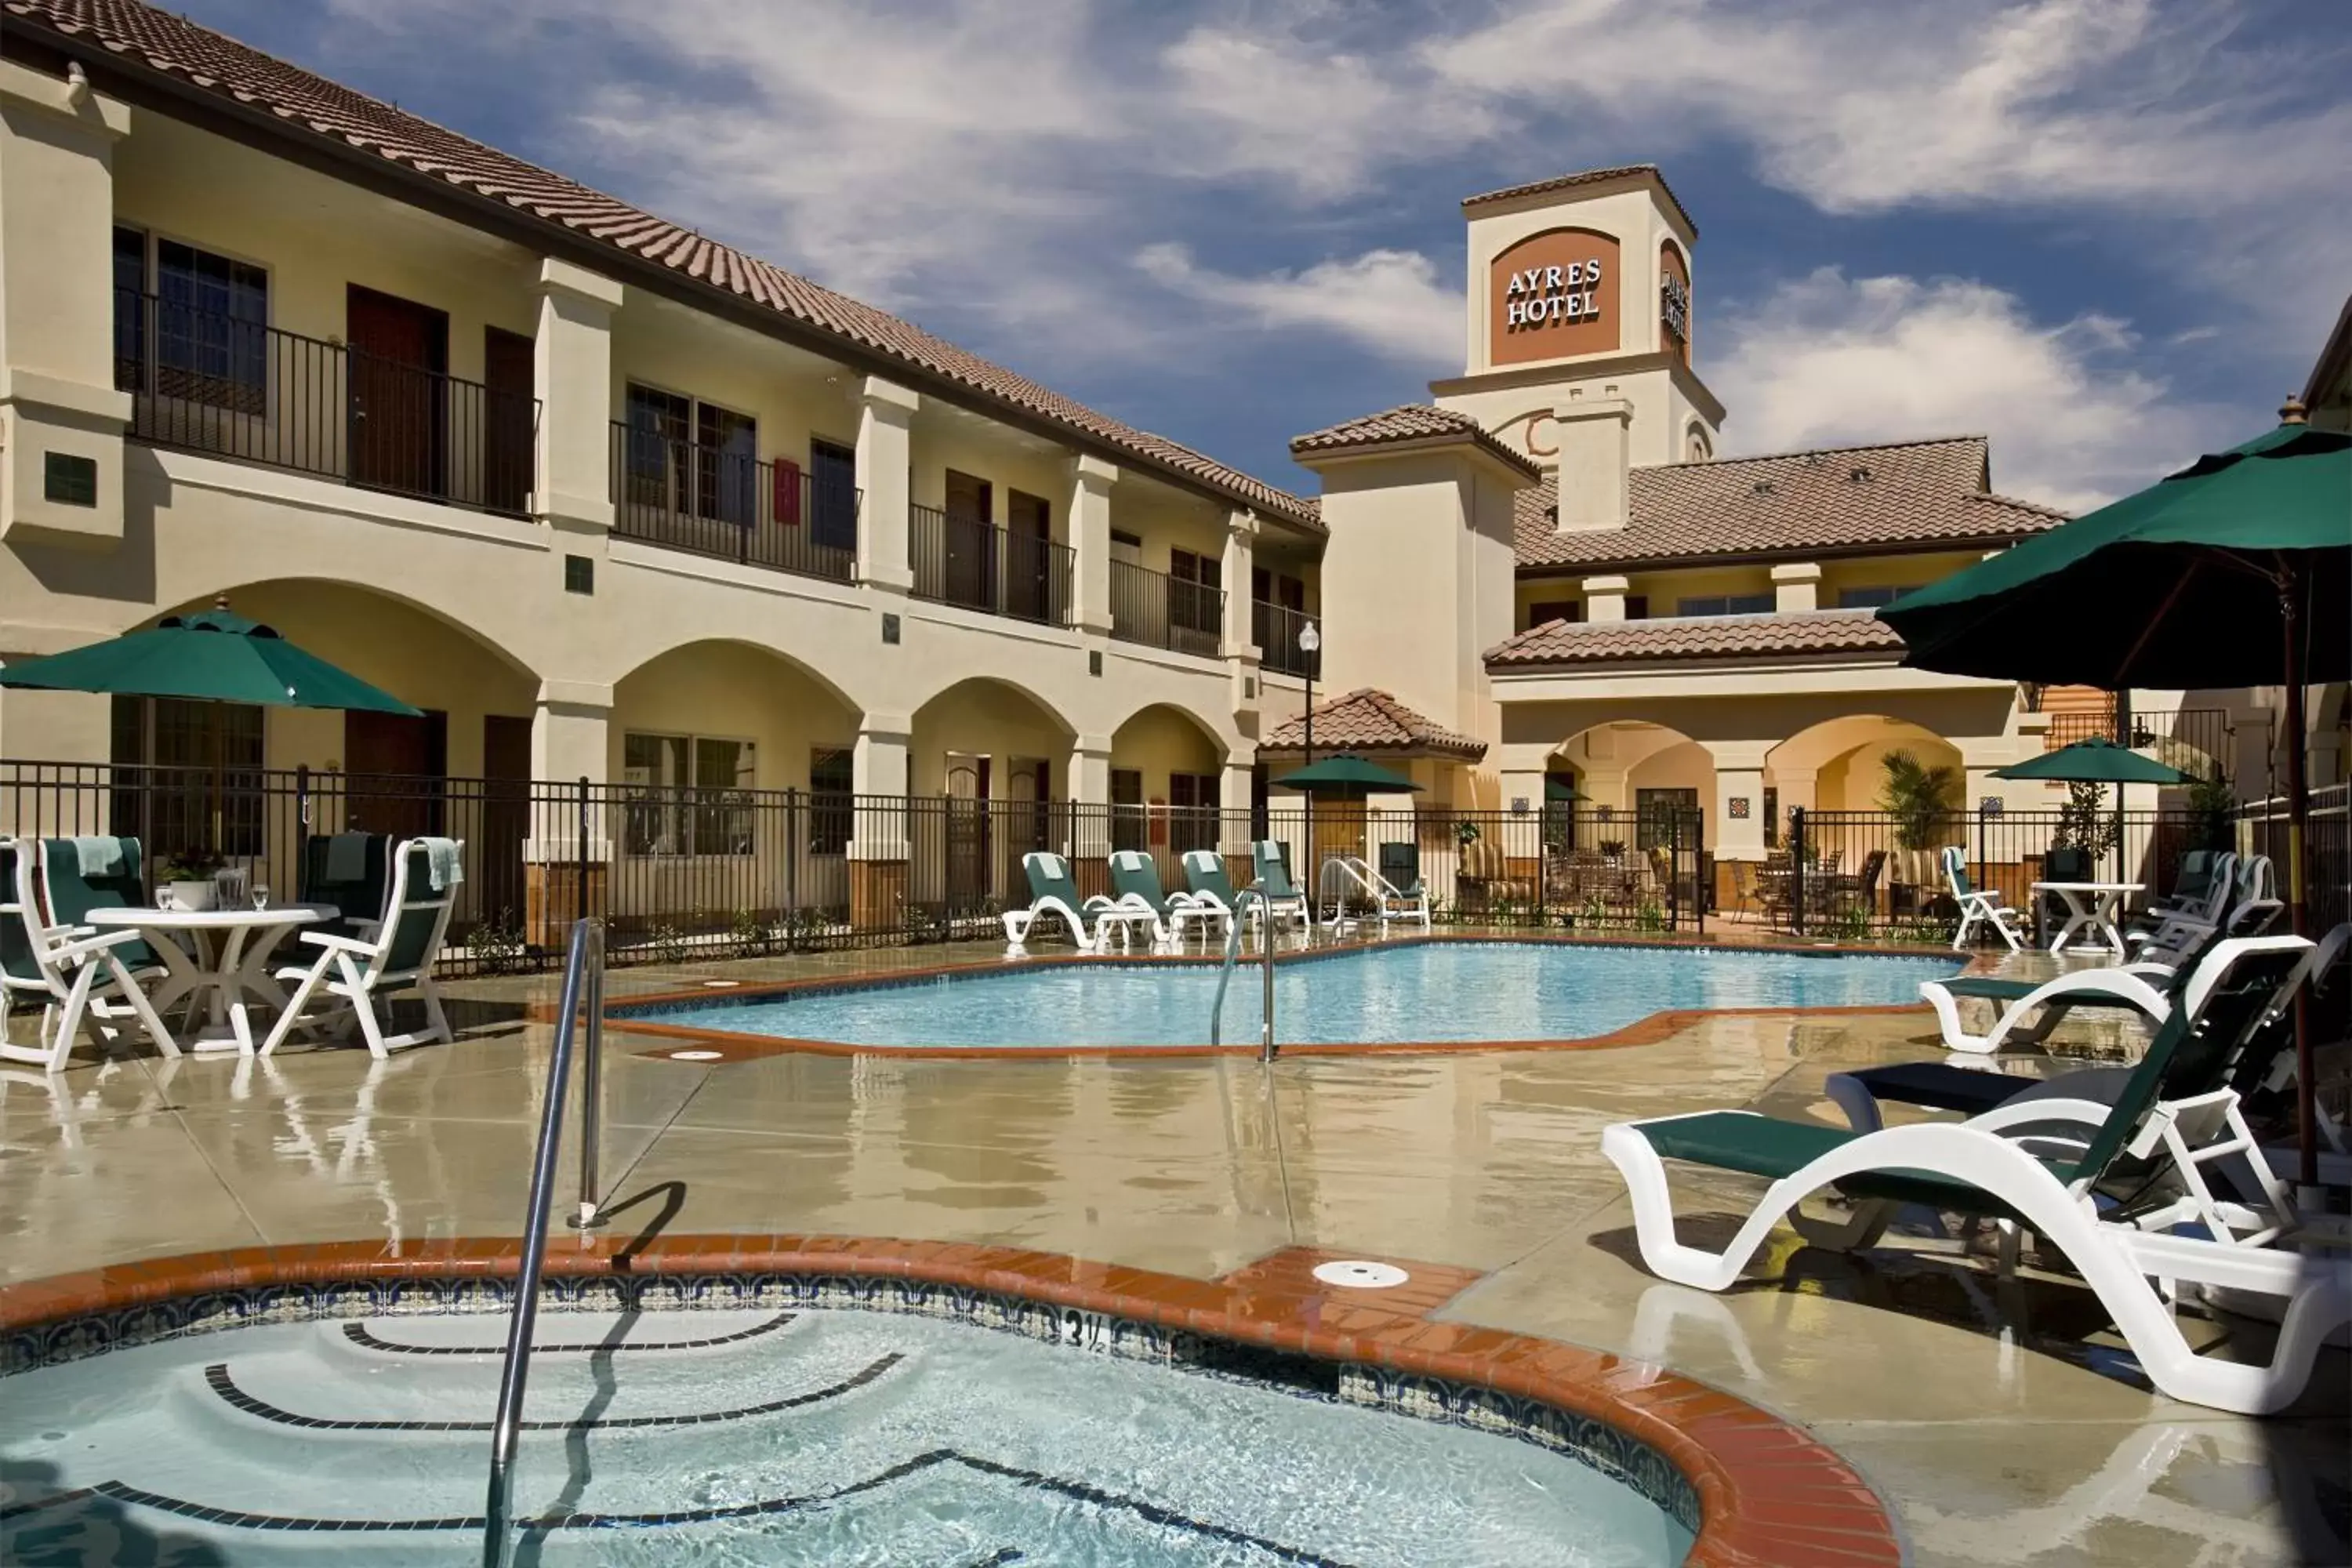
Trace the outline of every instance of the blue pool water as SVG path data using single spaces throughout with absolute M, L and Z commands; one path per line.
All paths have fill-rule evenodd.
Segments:
M 1579 1038 L 1604 1035 L 1664 1009 L 1819 1006 L 1916 1003 L 1920 981 L 1956 973 L 1958 959 L 1654 947 L 1445 941 L 1361 950 L 1277 966 L 1276 1007 L 1279 1037 L 1286 1043 L 1393 1043 Z M 616 1009 L 651 1022 L 871 1046 L 1031 1048 L 1207 1043 L 1218 975 L 1214 964 L 1024 964 L 904 984 Z M 1224 1004 L 1223 1039 L 1254 1044 L 1262 1020 L 1260 973 L 1247 965 L 1236 970 Z
M 1667 1477 L 1663 1460 L 1604 1432 L 1595 1439 L 1618 1475 L 1527 1440 L 1363 1407 L 1339 1388 L 1317 1396 L 922 1318 L 816 1310 L 541 1315 L 515 1480 L 518 1566 L 680 1564 L 773 1568 L 1275 1568 L 1284 1563 L 1340 1568 L 1665 1567 L 1684 1561 L 1692 1532 L 1630 1480 Z M 0 1560 L 16 1568 L 468 1567 L 479 1562 L 486 1468 L 505 1319 L 448 1315 L 271 1324 L 181 1338 L 16 1375 L 0 1384 Z

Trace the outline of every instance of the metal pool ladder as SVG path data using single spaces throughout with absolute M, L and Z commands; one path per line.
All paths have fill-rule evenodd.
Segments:
M 1243 927 L 1250 902 L 1254 900 L 1259 907 L 1263 984 L 1263 1020 L 1260 1045 L 1261 1062 L 1272 1062 L 1276 1057 L 1275 1017 L 1274 917 L 1271 905 L 1265 896 L 1249 889 L 1238 893 L 1227 926 L 1224 953 L 1210 1023 L 1211 1046 L 1222 1044 L 1222 1010 L 1228 985 L 1237 963 Z
M 482 1554 L 483 1568 L 505 1568 L 511 1532 L 511 1478 L 532 1343 L 567 1089 L 583 1007 L 586 1013 L 584 1060 L 582 1069 L 581 1200 L 572 1224 L 583 1230 L 601 1225 L 598 1173 L 601 1124 L 601 1073 L 604 979 L 604 931 L 600 921 L 583 918 L 573 926 L 562 987 L 558 1029 L 546 1087 L 492 1436 Z

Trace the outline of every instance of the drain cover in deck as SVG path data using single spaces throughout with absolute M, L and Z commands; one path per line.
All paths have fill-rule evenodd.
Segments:
M 1405 1283 L 1411 1276 L 1404 1270 L 1388 1263 L 1362 1260 L 1342 1260 L 1320 1264 L 1313 1269 L 1314 1278 L 1324 1283 L 1339 1287 L 1373 1289 L 1392 1288 Z

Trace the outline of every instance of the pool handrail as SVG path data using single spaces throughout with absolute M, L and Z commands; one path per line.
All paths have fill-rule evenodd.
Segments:
M 1222 1009 L 1232 973 L 1236 966 L 1247 904 L 1254 898 L 1261 906 L 1260 933 L 1264 994 L 1260 1051 L 1261 1062 L 1271 1063 L 1276 1056 L 1274 1027 L 1275 983 L 1271 900 L 1253 887 L 1236 893 L 1230 919 L 1226 922 L 1225 947 L 1210 1022 L 1211 1046 L 1214 1047 L 1222 1045 Z
M 583 1001 L 586 1008 L 586 1059 L 583 1069 L 582 1165 L 583 1195 L 575 1224 L 583 1229 L 597 1223 L 597 1185 L 604 978 L 604 934 L 601 921 L 584 917 L 573 925 L 562 983 L 556 1039 L 551 1060 L 500 1378 L 499 1401 L 493 1423 L 482 1554 L 483 1568 L 505 1568 L 509 1542 L 512 1474 L 531 1349 L 569 1077 Z

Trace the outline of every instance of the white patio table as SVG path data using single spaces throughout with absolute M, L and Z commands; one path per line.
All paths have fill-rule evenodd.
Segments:
M 269 973 L 268 962 L 292 928 L 334 920 L 341 911 L 330 904 L 289 904 L 257 910 L 249 908 L 200 910 L 152 908 L 100 908 L 87 911 L 84 921 L 94 926 L 139 930 L 168 972 L 149 997 L 159 1016 L 193 994 L 203 994 L 208 1009 L 208 1025 L 184 1046 L 195 1052 L 255 1054 L 256 1046 L 247 1009 L 248 996 L 273 1007 L 284 1008 L 291 999 Z
M 2066 917 L 2063 927 L 2048 949 L 2053 955 L 2062 952 L 2080 931 L 2095 931 L 2118 956 L 2126 950 L 2117 924 L 2122 900 L 2143 889 L 2140 883 L 2086 881 L 2038 881 L 2032 884 L 2032 891 L 2055 893 L 2066 907 Z

